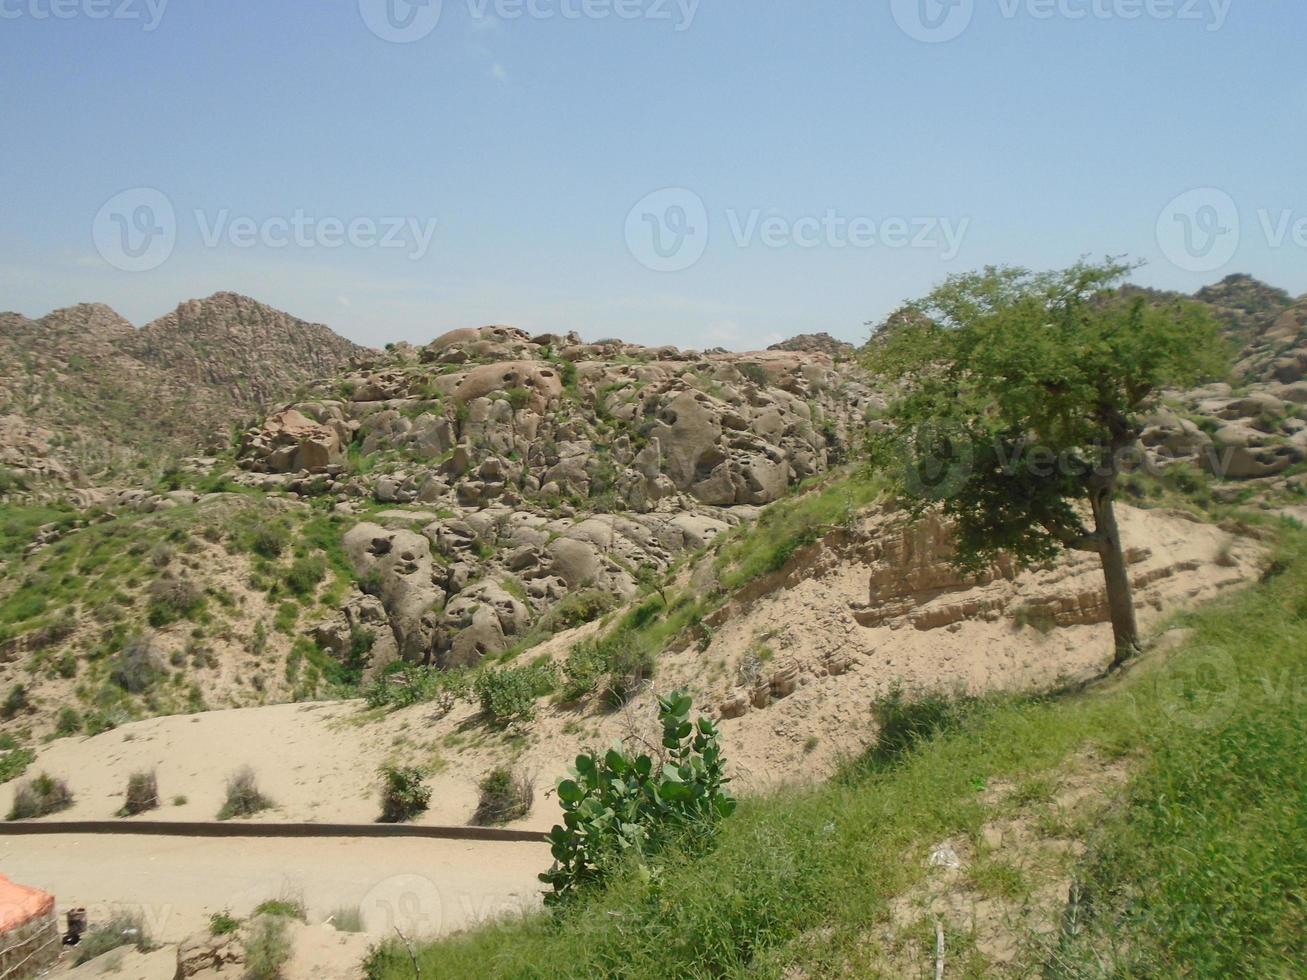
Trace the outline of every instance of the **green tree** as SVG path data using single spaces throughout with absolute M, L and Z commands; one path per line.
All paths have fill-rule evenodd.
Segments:
M 980 570 L 1004 555 L 1023 567 L 1049 560 L 1065 547 L 1100 555 L 1116 648 L 1114 669 L 1139 650 L 1139 640 L 1130 579 L 1113 504 L 1119 477 L 1137 452 L 1141 415 L 1166 387 L 1187 385 L 1224 371 L 1229 361 L 1217 325 L 1201 305 L 1181 299 L 1164 299 L 1121 288 L 1134 266 L 1110 259 L 1101 264 L 1080 263 L 1064 271 L 1037 273 L 1009 267 L 953 276 L 925 298 L 898 312 L 867 346 L 866 365 L 892 391 L 887 430 L 870 438 L 873 463 L 885 468 L 916 515 L 937 505 L 956 527 L 956 564 Z

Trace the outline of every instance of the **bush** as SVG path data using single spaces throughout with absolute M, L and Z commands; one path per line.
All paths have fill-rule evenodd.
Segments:
M 284 526 L 277 524 L 259 524 L 248 535 L 244 543 L 258 556 L 268 559 L 275 559 L 280 557 L 285 551 L 289 545 L 289 534 Z
M 413 819 L 428 809 L 432 791 L 424 784 L 425 774 L 418 768 L 386 766 L 379 770 L 383 781 L 381 798 L 382 810 L 380 823 L 400 823 Z
M 116 655 L 110 671 L 110 680 L 121 689 L 131 694 L 143 694 L 164 676 L 166 672 L 161 658 L 156 650 L 153 638 L 145 634 L 132 637 Z
M 484 670 L 477 676 L 473 689 L 482 711 L 488 719 L 497 724 L 505 724 L 512 721 L 529 721 L 534 718 L 537 698 L 553 690 L 557 682 L 556 669 L 552 663 L 524 667 Z
M 160 807 L 156 772 L 152 771 L 138 771 L 130 775 L 125 793 L 125 803 L 119 812 L 119 816 L 133 816 Z
M 245 977 L 249 980 L 277 980 L 282 974 L 282 970 L 291 957 L 292 947 L 289 935 L 287 918 L 279 915 L 261 915 L 252 920 L 242 944 L 245 958 Z
M 530 777 L 522 773 L 514 773 L 506 768 L 500 767 L 489 773 L 479 784 L 479 803 L 472 822 L 480 826 L 489 826 L 509 823 L 525 816 L 530 812 L 534 799 L 534 783 Z
M 10 691 L 0 709 L 0 719 L 11 720 L 19 714 L 28 710 L 31 706 L 31 701 L 25 685 L 16 684 Z
M 895 686 L 872 710 L 880 728 L 876 742 L 864 756 L 863 764 L 872 769 L 883 769 L 898 762 L 915 747 L 959 726 L 979 703 L 978 699 L 967 697 L 954 697 L 939 693 L 928 693 L 911 700 L 900 686 Z
M 307 922 L 307 911 L 301 894 L 288 890 L 284 890 L 278 898 L 266 900 L 254 908 L 253 916 L 273 916 Z
M 659 700 L 665 758 L 658 763 L 646 753 L 633 757 L 615 748 L 602 757 L 586 753 L 577 758 L 572 778 L 561 781 L 557 789 L 565 820 L 548 834 L 555 865 L 539 878 L 554 889 L 546 901 L 553 904 L 570 900 L 590 888 L 602 885 L 632 856 L 647 859 L 675 840 L 692 849 L 707 847 L 714 839 L 715 823 L 735 810 L 735 801 L 726 789 L 725 765 L 715 724 L 705 717 L 690 723 L 691 698 L 679 693 Z
M 9 821 L 37 818 L 68 809 L 73 805 L 73 795 L 64 780 L 43 773 L 27 783 L 18 787 L 15 792 L 11 809 L 7 817 Z
M 217 816 L 218 821 L 252 816 L 273 806 L 273 801 L 261 793 L 257 786 L 256 776 L 252 768 L 247 766 L 230 776 L 227 782 L 226 793 L 226 801 Z
M 292 593 L 301 597 L 311 596 L 326 575 L 326 562 L 321 556 L 313 555 L 297 559 L 286 574 L 286 584 Z
M 67 706 L 61 709 L 57 719 L 55 733 L 57 737 L 67 737 L 77 734 L 82 730 L 83 722 L 82 717 L 76 709 Z
M 117 948 L 132 946 L 142 952 L 148 952 L 152 947 L 143 915 L 139 912 L 117 911 L 105 922 L 87 931 L 76 948 L 75 965 L 80 965 Z
M 0 784 L 8 782 L 22 775 L 30 764 L 35 760 L 35 752 L 31 749 L 15 747 L 0 754 Z
M 182 620 L 191 619 L 204 607 L 205 595 L 186 578 L 165 577 L 158 580 L 150 587 L 147 618 L 150 625 L 156 628 L 167 626 Z
M 632 632 L 618 633 L 617 641 L 613 644 L 609 658 L 608 675 L 605 690 L 605 698 L 612 707 L 619 708 L 627 704 L 652 677 L 654 669 L 654 656 L 647 644 L 639 634 Z
M 234 933 L 240 928 L 241 920 L 231 915 L 229 909 L 211 914 L 209 929 L 211 936 L 217 937 Z
M 562 693 L 565 700 L 574 701 L 598 689 L 602 681 L 605 698 L 612 707 L 619 708 L 627 704 L 652 676 L 655 664 L 654 656 L 648 640 L 636 630 L 624 627 L 605 636 L 581 642 L 573 646 L 562 667 L 564 681 Z

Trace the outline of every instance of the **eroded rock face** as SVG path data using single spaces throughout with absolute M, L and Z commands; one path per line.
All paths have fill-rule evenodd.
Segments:
M 324 473 L 331 467 L 343 464 L 345 457 L 345 447 L 350 437 L 349 429 L 336 419 L 329 424 L 318 423 L 295 409 L 287 409 L 268 418 L 262 427 L 247 434 L 242 444 L 242 452 L 257 462 L 256 468 L 264 472 L 281 473 L 304 471 L 311 473 Z
M 345 536 L 345 548 L 367 588 L 376 592 L 385 609 L 399 655 L 410 662 L 430 662 L 438 616 L 444 605 L 446 592 L 437 584 L 428 539 L 412 531 L 386 528 L 376 524 L 362 523 L 351 529 Z

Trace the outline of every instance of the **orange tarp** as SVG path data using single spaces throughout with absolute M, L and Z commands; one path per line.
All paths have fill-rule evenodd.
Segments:
M 54 906 L 54 897 L 42 891 L 15 884 L 0 874 L 0 933 L 6 932 L 52 913 Z

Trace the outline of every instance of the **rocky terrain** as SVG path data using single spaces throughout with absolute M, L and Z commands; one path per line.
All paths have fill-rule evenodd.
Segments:
M 319 325 L 305 322 L 233 293 L 219 293 L 205 300 L 185 302 L 174 312 L 138 330 L 105 305 L 86 304 L 50 313 L 36 321 L 11 313 L 0 313 L 0 475 L 9 487 L 83 487 L 138 482 L 182 455 L 229 444 L 232 427 L 243 424 L 312 379 L 336 374 L 361 349 Z

